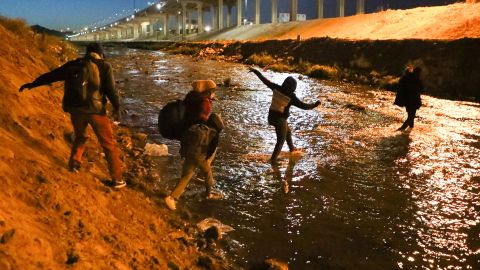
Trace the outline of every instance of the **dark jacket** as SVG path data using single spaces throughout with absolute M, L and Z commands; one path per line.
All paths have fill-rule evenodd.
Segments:
M 67 98 L 65 94 L 62 103 L 63 110 L 66 112 L 73 113 L 99 114 L 104 115 L 106 114 L 106 108 L 107 98 L 112 104 L 115 111 L 119 111 L 119 97 L 115 87 L 115 83 L 113 75 L 113 71 L 111 65 L 102 59 L 97 59 L 91 56 L 87 56 L 97 65 L 100 77 L 100 83 L 99 87 L 102 98 L 102 106 L 98 108 L 91 106 L 80 105 L 78 101 Z M 60 67 L 42 75 L 32 82 L 32 86 L 35 87 L 48 84 L 59 81 L 65 81 L 70 66 L 78 63 L 83 58 L 80 58 L 66 63 Z
M 313 103 L 309 104 L 305 103 L 298 99 L 293 90 L 292 91 L 270 81 L 266 78 L 257 70 L 252 70 L 259 78 L 263 83 L 273 91 L 275 96 L 275 91 L 277 91 L 290 99 L 286 105 L 283 109 L 283 111 L 272 110 L 272 107 L 270 107 L 268 116 L 268 120 L 271 125 L 273 119 L 282 118 L 287 119 L 289 116 L 289 110 L 292 105 L 301 109 L 306 110 L 310 110 L 316 107 L 319 104 Z
M 406 107 L 407 110 L 415 109 L 419 109 L 421 106 L 421 92 L 423 92 L 424 88 L 422 81 L 413 73 L 407 71 L 401 78 L 398 85 L 397 94 L 395 99 L 394 104 L 402 107 Z

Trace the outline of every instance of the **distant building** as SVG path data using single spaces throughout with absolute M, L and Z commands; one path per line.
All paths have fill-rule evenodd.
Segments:
M 289 22 L 290 20 L 290 13 L 279 13 L 278 18 L 278 22 Z M 306 14 L 297 14 L 297 21 L 306 21 Z

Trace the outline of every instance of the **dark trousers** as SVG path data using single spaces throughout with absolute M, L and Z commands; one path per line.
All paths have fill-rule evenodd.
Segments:
M 414 122 L 416 115 L 416 113 L 417 109 L 410 108 L 406 108 L 408 116 L 406 120 L 403 124 L 399 129 L 401 130 L 406 129 L 409 125 L 411 129 L 412 128 L 414 127 Z
M 122 177 L 122 165 L 119 156 L 119 154 L 115 146 L 112 128 L 110 121 L 107 116 L 103 115 L 89 114 L 71 114 L 71 119 L 75 135 L 69 162 L 69 166 L 72 167 L 76 164 L 81 164 L 82 155 L 85 149 L 85 145 L 88 138 L 86 128 L 91 125 L 104 151 L 106 159 L 108 163 L 109 171 L 113 181 L 121 181 Z
M 271 119 L 270 124 L 274 126 L 276 134 L 277 140 L 274 150 L 271 157 L 271 161 L 275 161 L 280 153 L 285 141 L 286 141 L 290 151 L 292 151 L 295 149 L 293 144 L 291 130 L 288 125 L 287 120 L 287 119 L 279 117 L 280 118 Z

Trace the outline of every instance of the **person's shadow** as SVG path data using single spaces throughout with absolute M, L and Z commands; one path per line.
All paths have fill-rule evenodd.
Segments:
M 283 178 L 280 168 L 278 164 L 272 164 L 272 167 L 273 173 L 275 177 L 282 185 L 282 189 L 285 194 L 289 192 L 293 177 L 293 172 L 294 168 L 298 161 L 301 158 L 293 155 L 290 155 L 288 164 L 285 172 L 285 176 Z
M 381 140 L 378 145 L 378 157 L 382 162 L 390 164 L 394 163 L 397 160 L 406 157 L 410 149 L 409 145 L 411 144 L 410 132 L 404 132 L 398 133 L 393 136 L 386 137 Z

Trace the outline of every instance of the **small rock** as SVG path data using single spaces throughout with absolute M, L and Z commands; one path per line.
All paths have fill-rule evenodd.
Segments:
M 197 264 L 200 267 L 202 267 L 208 270 L 214 270 L 218 268 L 215 266 L 213 259 L 208 256 L 202 256 L 200 257 L 199 258 Z
M 226 78 L 225 80 L 224 78 L 223 85 L 226 87 L 230 87 L 231 85 L 231 78 Z
M 67 259 L 66 264 L 71 265 L 72 265 L 78 262 L 80 258 L 78 254 L 75 254 L 73 250 L 69 250 L 67 253 Z
M 221 230 L 216 226 L 212 226 L 206 230 L 204 234 L 204 236 L 208 243 L 209 242 L 216 241 L 220 239 L 221 239 Z
M 268 259 L 263 263 L 268 267 L 265 269 L 274 270 L 288 270 L 288 264 L 277 259 Z
M 200 250 L 205 249 L 207 247 L 207 243 L 206 242 L 203 238 L 199 238 L 198 240 L 197 238 L 197 248 Z
M 167 265 L 169 269 L 176 270 L 180 270 L 180 268 L 174 263 L 170 261 Z
M 42 174 L 38 174 L 36 177 L 37 181 L 41 184 L 43 184 L 48 183 L 48 179 Z
M 157 229 L 156 225 L 152 223 L 152 224 L 149 225 L 149 230 L 154 233 L 157 233 Z
M 2 237 L 0 239 L 0 243 L 2 244 L 6 244 L 15 234 L 15 229 L 11 229 L 7 231 L 2 235 Z

